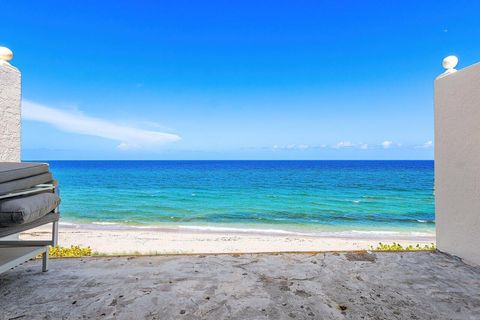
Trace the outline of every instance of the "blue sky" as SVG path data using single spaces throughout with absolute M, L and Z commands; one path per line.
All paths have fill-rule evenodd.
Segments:
M 459 68 L 478 62 L 480 55 L 480 2 L 470 1 L 142 1 L 2 1 L 0 44 L 14 50 L 13 64 L 22 71 L 24 108 L 22 147 L 24 159 L 433 159 L 433 79 L 442 72 L 441 59 L 453 53 L 460 58 Z

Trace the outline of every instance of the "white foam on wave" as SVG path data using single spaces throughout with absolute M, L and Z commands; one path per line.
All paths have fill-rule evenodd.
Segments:
M 245 228 L 224 227 L 204 226 L 194 226 L 180 225 L 177 229 L 204 232 L 216 232 L 220 233 L 227 232 L 235 233 L 254 234 L 284 235 L 297 236 L 320 237 L 330 237 L 353 238 L 379 238 L 392 237 L 394 238 L 403 236 L 426 237 L 432 236 L 429 233 L 415 232 L 385 231 L 386 230 L 361 230 L 339 231 L 328 231 L 306 232 L 294 231 L 279 229 L 267 229 Z
M 393 231 L 386 231 L 368 230 L 353 230 L 349 232 L 361 234 L 376 234 L 389 235 L 398 234 L 401 232 Z
M 118 223 L 110 222 L 97 221 L 95 222 L 91 222 L 91 224 L 98 225 L 118 225 Z
M 59 221 L 59 225 L 62 226 L 78 226 L 78 224 L 67 222 Z
M 120 223 L 99 221 L 83 224 L 78 224 L 67 222 L 60 222 L 60 224 L 66 227 L 85 228 L 89 229 L 126 230 L 156 230 L 160 232 L 162 230 L 171 230 L 201 232 L 224 233 L 251 234 L 277 235 L 290 236 L 324 237 L 355 238 L 376 238 L 380 239 L 385 238 L 401 238 L 405 236 L 410 237 L 431 237 L 432 233 L 424 232 L 408 231 L 370 230 L 319 231 L 309 230 L 303 231 L 299 231 L 270 228 L 257 228 L 239 227 L 217 226 L 185 225 L 131 225 Z
M 419 232 L 413 232 L 409 233 L 413 236 L 420 237 L 428 237 L 433 235 L 431 233 Z
M 165 228 L 162 226 L 152 225 L 146 226 L 148 225 L 129 225 L 126 227 L 134 229 L 156 229 Z M 168 226 L 167 227 L 168 229 Z
M 277 234 L 281 234 L 302 235 L 314 235 L 314 233 L 307 233 L 290 231 L 279 229 L 267 229 L 245 228 L 222 227 L 204 226 L 191 226 L 181 225 L 177 228 L 185 230 L 202 231 L 219 232 L 223 232 L 246 233 L 254 233 Z

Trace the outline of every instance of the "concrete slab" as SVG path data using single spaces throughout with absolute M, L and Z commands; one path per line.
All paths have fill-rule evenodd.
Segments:
M 440 253 L 422 252 L 397 253 L 253 254 L 242 255 L 176 256 L 93 258 L 52 260 L 49 273 L 41 273 L 40 261 L 31 261 L 0 276 L 0 310 L 2 319 L 263 319 L 480 319 L 480 268 L 467 265 L 457 259 Z

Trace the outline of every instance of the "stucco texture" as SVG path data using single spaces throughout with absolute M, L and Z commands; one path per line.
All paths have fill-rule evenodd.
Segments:
M 10 162 L 15 161 L 20 161 L 21 110 L 21 76 L 19 71 L 15 68 L 6 63 L 0 63 L 0 161 L 6 161 Z
M 474 264 L 480 264 L 480 109 L 480 64 L 476 64 L 449 75 L 435 80 L 435 182 L 437 246 L 441 250 L 459 257 Z

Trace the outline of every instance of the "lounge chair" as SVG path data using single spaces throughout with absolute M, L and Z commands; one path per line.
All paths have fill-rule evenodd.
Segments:
M 57 182 L 53 178 L 46 163 L 12 163 L 0 162 L 0 273 L 4 272 L 19 265 L 40 254 L 43 258 L 42 271 L 48 271 L 48 254 L 49 246 L 56 246 L 58 238 L 59 205 L 60 201 L 58 194 Z M 52 224 L 52 232 L 51 239 L 47 240 L 26 241 L 18 240 L 18 233 L 50 223 Z

